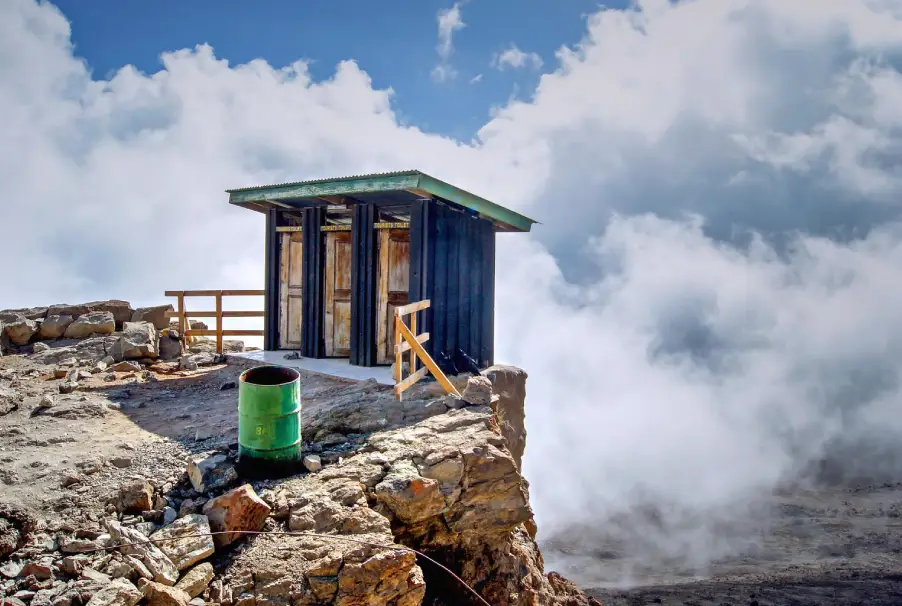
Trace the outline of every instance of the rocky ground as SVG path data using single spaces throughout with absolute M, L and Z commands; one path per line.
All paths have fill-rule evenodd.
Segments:
M 647 571 L 648 580 L 629 590 L 605 588 L 592 589 L 589 593 L 611 605 L 665 604 L 670 605 L 692 604 L 701 606 L 746 605 L 847 605 L 851 604 L 888 606 L 902 603 L 902 483 L 885 482 L 878 484 L 863 483 L 850 486 L 823 486 L 816 489 L 797 490 L 774 496 L 763 513 L 767 516 L 767 527 L 740 555 L 716 561 L 705 578 L 697 578 L 690 572 L 676 567 Z M 638 563 L 620 553 L 610 551 L 590 564 L 588 552 L 582 568 L 605 572 L 587 585 L 600 585 L 606 579 L 610 583 Z M 598 541 L 598 553 L 604 552 L 604 541 Z
M 518 470 L 526 439 L 522 424 L 526 375 L 517 369 L 496 368 L 477 378 L 457 377 L 464 400 L 446 397 L 433 381 L 415 386 L 400 403 L 387 387 L 302 374 L 304 465 L 288 478 L 256 480 L 241 476 L 237 463 L 237 379 L 245 363 L 211 354 L 202 343 L 193 352 L 177 351 L 162 355 L 169 329 L 122 312 L 120 320 L 90 309 L 76 310 L 104 332 L 41 330 L 65 315 L 36 312 L 37 319 L 24 322 L 22 312 L 1 312 L 13 322 L 0 368 L 0 597 L 13 606 L 133 606 L 139 602 L 157 606 L 324 604 L 362 605 L 477 604 L 451 576 L 401 546 L 416 548 L 451 568 L 493 605 L 520 604 L 578 605 L 596 603 L 559 575 L 544 573 L 525 481 Z M 240 530 L 281 534 L 243 535 Z

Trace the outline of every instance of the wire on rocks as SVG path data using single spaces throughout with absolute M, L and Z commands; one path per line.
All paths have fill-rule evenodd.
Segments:
M 103 546 L 92 549 L 80 550 L 80 553 L 88 553 L 113 550 L 125 547 L 146 544 L 155 544 L 165 542 L 227 534 L 270 535 L 296 536 L 335 540 L 340 540 L 383 549 L 400 550 L 411 552 L 421 557 L 435 565 L 444 571 L 464 587 L 484 606 L 492 606 L 479 593 L 454 572 L 434 559 L 419 551 L 404 545 L 394 544 L 387 545 L 353 538 L 341 535 L 330 535 L 298 531 L 262 531 L 232 530 L 196 534 L 134 542 L 123 542 L 108 546 Z

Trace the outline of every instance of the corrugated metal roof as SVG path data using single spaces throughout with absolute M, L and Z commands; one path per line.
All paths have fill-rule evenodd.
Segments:
M 334 181 L 339 181 L 359 179 L 366 179 L 420 174 L 420 171 L 414 169 L 393 171 L 377 173 L 362 174 L 328 178 L 319 178 L 300 181 L 254 186 L 250 186 L 224 190 L 228 193 L 258 190 L 279 187 L 285 187 L 303 185 L 309 185 Z
M 398 171 L 355 175 L 343 177 L 318 179 L 226 190 L 230 195 L 230 203 L 245 206 L 273 204 L 284 207 L 292 201 L 321 198 L 329 196 L 382 195 L 395 191 L 407 194 L 419 194 L 444 200 L 469 209 L 490 220 L 504 231 L 529 231 L 535 220 L 417 170 Z

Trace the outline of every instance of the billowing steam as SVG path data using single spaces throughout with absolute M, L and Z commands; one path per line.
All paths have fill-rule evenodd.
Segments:
M 15 262 L 5 264 L 0 307 L 127 296 L 137 304 L 158 301 L 166 288 L 261 287 L 262 223 L 245 210 L 227 208 L 223 188 L 415 166 L 540 219 L 533 235 L 499 236 L 497 325 L 498 359 L 529 371 L 528 442 L 525 464 L 543 541 L 582 565 L 585 578 L 640 578 L 670 566 L 701 570 L 714 559 L 755 549 L 768 525 L 767 496 L 793 484 L 895 476 L 900 472 L 902 336 L 902 162 L 902 8 L 895 0 L 641 0 L 631 10 L 601 10 L 588 20 L 585 40 L 560 51 L 529 101 L 512 101 L 487 122 L 473 143 L 463 143 L 399 124 L 390 91 L 374 90 L 363 66 L 343 62 L 328 81 L 314 81 L 301 62 L 280 70 L 261 61 L 231 67 L 206 46 L 163 54 L 161 71 L 147 76 L 125 66 L 108 80 L 95 79 L 70 46 L 68 22 L 51 4 L 14 0 L 0 3 L 0 225 Z M 625 556 L 626 569 L 611 571 L 612 556 Z

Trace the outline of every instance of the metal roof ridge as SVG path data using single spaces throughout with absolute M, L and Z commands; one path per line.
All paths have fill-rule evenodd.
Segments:
M 226 193 L 249 191 L 279 187 L 284 187 L 342 181 L 358 179 L 365 179 L 409 175 L 423 175 L 423 172 L 416 169 L 402 170 L 360 174 L 336 177 L 309 179 L 307 180 L 252 186 L 248 186 L 239 188 L 225 189 Z

